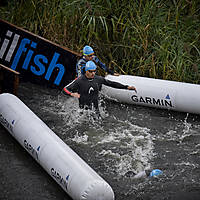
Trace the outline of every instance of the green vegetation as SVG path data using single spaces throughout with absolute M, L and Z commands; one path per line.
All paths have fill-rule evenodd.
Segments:
M 125 0 L 47 0 L 9 0 L 6 6 L 0 8 L 1 18 L 59 44 L 78 52 L 87 44 L 91 45 L 95 50 L 96 54 L 108 65 L 120 73 L 125 73 L 135 75 L 195 83 L 200 83 L 200 4 L 199 0 L 137 0 L 133 1 Z

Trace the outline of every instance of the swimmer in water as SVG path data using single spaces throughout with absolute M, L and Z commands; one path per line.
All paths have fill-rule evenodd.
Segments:
M 152 170 L 148 169 L 150 170 L 145 170 L 140 172 L 137 174 L 136 175 L 133 171 L 129 171 L 125 173 L 125 176 L 128 177 L 135 179 L 137 179 L 149 177 L 156 177 L 164 173 L 159 169 L 156 169 Z

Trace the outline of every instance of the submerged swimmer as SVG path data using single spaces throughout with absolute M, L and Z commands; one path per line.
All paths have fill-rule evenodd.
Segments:
M 155 169 L 153 170 L 145 170 L 136 174 L 132 171 L 129 171 L 125 173 L 125 176 L 128 177 L 135 179 L 137 179 L 149 177 L 156 177 L 164 173 L 159 169 Z

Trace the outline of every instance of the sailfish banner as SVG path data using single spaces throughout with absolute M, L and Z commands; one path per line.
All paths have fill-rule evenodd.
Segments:
M 54 43 L 34 34 L 0 19 L 0 63 L 8 67 L 21 73 L 24 80 L 29 80 L 33 82 L 49 85 L 53 85 L 57 87 L 62 87 L 74 79 L 75 75 L 75 68 L 78 54 L 66 48 L 60 46 Z

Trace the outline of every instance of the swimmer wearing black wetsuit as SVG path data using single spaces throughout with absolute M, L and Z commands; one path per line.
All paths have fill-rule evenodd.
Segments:
M 85 69 L 86 73 L 78 78 L 68 85 L 64 87 L 63 91 L 65 95 L 66 94 L 79 98 L 79 107 L 82 108 L 86 108 L 91 109 L 94 107 L 95 110 L 98 110 L 98 99 L 99 91 L 101 90 L 102 84 L 106 85 L 107 86 L 119 89 L 123 89 L 134 90 L 136 91 L 136 88 L 133 86 L 124 85 L 119 83 L 107 80 L 103 77 L 95 75 L 96 70 L 96 66 L 94 62 L 92 61 L 87 61 Z

